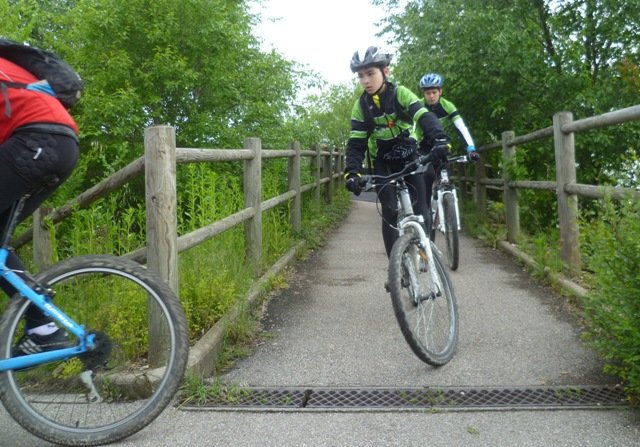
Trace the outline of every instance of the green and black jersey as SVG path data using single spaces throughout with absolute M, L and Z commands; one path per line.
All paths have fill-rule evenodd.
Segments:
M 473 146 L 474 142 L 466 125 L 456 106 L 450 101 L 441 96 L 439 101 L 432 106 L 428 106 L 424 98 L 420 101 L 427 109 L 436 115 L 447 132 L 451 132 L 444 122 L 445 120 L 454 125 L 462 140 L 465 142 L 467 146 Z M 416 130 L 416 137 L 418 141 L 422 141 L 422 131 L 418 127 Z
M 352 108 L 350 137 L 347 145 L 346 172 L 360 172 L 367 150 L 372 160 L 378 160 L 402 140 L 403 130 L 415 139 L 414 130 L 414 122 L 421 130 L 423 135 L 427 135 L 427 140 L 431 142 L 435 139 L 443 138 L 448 139 L 441 126 L 436 116 L 428 111 L 413 92 L 407 88 L 387 81 L 385 90 L 376 98 L 364 92 Z

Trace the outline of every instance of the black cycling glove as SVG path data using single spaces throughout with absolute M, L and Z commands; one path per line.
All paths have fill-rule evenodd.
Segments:
M 354 173 L 346 173 L 345 176 L 345 187 L 355 195 L 359 196 L 362 190 L 359 180 L 360 180 L 360 174 Z

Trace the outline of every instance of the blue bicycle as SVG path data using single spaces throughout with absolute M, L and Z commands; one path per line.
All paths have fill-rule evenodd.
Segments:
M 0 398 L 9 414 L 28 431 L 41 438 L 61 445 L 98 445 L 118 441 L 140 430 L 154 420 L 172 400 L 182 380 L 187 362 L 189 345 L 186 320 L 179 299 L 163 281 L 135 262 L 108 255 L 89 255 L 68 259 L 35 276 L 7 268 L 6 261 L 11 249 L 10 241 L 26 196 L 14 206 L 0 245 L 0 275 L 19 292 L 9 300 L 0 318 Z M 56 345 L 40 345 L 33 353 L 20 342 L 25 339 L 26 319 L 32 310 L 34 305 L 46 316 L 54 320 L 62 332 Z

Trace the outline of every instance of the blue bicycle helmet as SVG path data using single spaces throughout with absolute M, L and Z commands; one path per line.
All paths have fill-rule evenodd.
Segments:
M 427 73 L 420 79 L 419 85 L 421 89 L 433 88 L 437 88 L 442 89 L 443 85 L 443 80 L 442 76 L 436 73 Z
M 355 73 L 360 70 L 373 66 L 385 67 L 389 65 L 393 55 L 375 46 L 369 46 L 364 52 L 356 51 L 353 55 L 350 64 L 350 68 L 353 73 Z

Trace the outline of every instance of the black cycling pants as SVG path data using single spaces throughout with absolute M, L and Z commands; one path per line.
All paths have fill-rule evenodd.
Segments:
M 398 237 L 398 232 L 396 228 L 398 207 L 395 189 L 392 185 L 384 185 L 376 188 L 382 211 L 382 234 L 387 256 L 390 255 L 393 245 Z M 414 213 L 423 215 L 425 219 L 425 232 L 430 228 L 429 222 L 430 218 L 427 212 L 427 198 L 425 188 L 425 180 L 422 174 L 407 176 L 405 180 L 409 187 L 413 203 Z M 374 174 L 386 176 L 394 172 L 400 171 L 405 165 L 396 165 L 385 162 L 377 161 L 374 168 Z
M 9 139 L 0 145 L 0 231 L 4 231 L 13 204 L 24 195 L 30 194 L 18 221 L 26 219 L 68 178 L 76 164 L 79 156 L 79 150 L 77 140 L 70 136 L 30 130 L 17 130 Z M 32 305 L 27 312 L 27 327 L 36 327 L 51 321 Z M 7 266 L 18 271 L 25 269 L 22 261 L 12 252 L 7 260 Z M 0 278 L 0 288 L 11 297 L 16 290 L 4 280 Z

